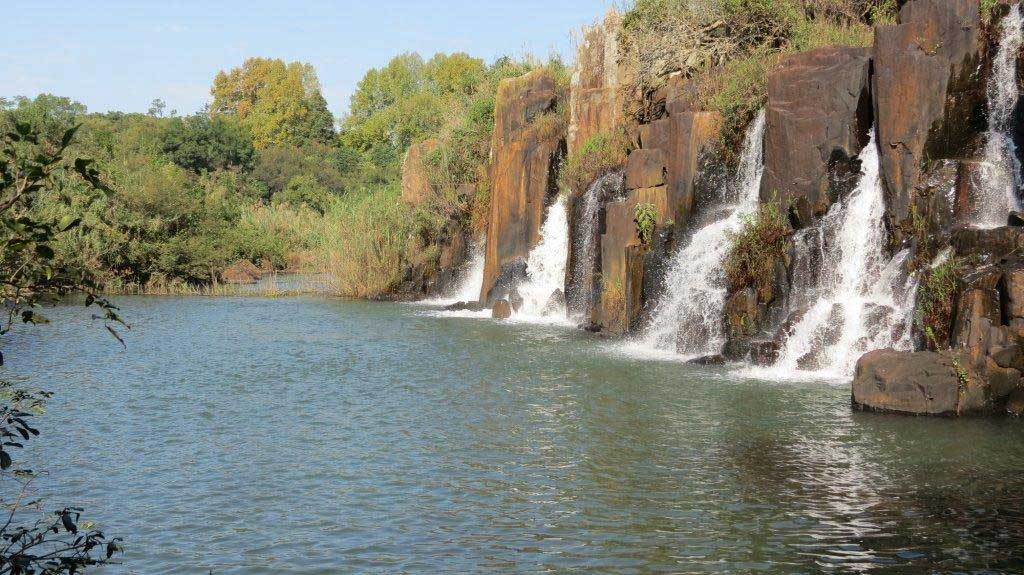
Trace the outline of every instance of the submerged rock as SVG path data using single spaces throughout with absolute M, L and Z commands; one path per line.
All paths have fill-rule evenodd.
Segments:
M 459 302 L 445 306 L 443 309 L 446 311 L 481 311 L 486 308 L 481 302 L 476 301 L 472 302 Z

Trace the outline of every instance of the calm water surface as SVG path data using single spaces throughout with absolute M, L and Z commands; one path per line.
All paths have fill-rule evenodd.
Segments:
M 903 418 L 851 413 L 846 386 L 743 380 L 720 369 L 631 359 L 608 352 L 608 342 L 568 329 L 432 316 L 415 306 L 302 298 L 127 298 L 119 300 L 133 325 L 125 352 L 78 308 L 51 309 L 55 324 L 19 330 L 6 350 L 6 376 L 25 377 L 56 392 L 48 414 L 38 420 L 44 436 L 25 455 L 29 463 L 52 471 L 44 486 L 52 505 L 80 504 L 106 529 L 128 539 L 124 564 L 104 573 L 621 573 L 1014 572 L 1024 566 L 1024 422 Z

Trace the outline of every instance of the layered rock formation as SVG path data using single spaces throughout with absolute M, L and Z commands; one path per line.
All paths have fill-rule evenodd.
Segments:
M 826 212 L 828 207 L 855 185 L 859 169 L 856 157 L 867 142 L 873 119 L 870 86 L 870 54 L 867 49 L 826 47 L 789 57 L 769 76 L 763 175 L 761 193 L 762 201 L 777 200 L 790 207 L 797 226 L 809 225 Z
M 490 214 L 485 254 L 485 267 L 481 301 L 490 302 L 505 296 L 509 289 L 525 274 L 525 258 L 537 243 L 546 208 L 557 193 L 557 169 L 564 152 L 564 133 L 558 131 L 551 133 L 550 127 L 554 122 L 541 120 L 544 116 L 557 113 L 555 109 L 558 98 L 554 78 L 545 70 L 537 70 L 519 78 L 503 80 L 498 88 L 492 149 Z
M 576 152 L 586 140 L 599 133 L 612 131 L 621 125 L 622 106 L 618 99 L 618 60 L 617 35 L 621 26 L 622 16 L 615 10 L 609 10 L 603 21 L 582 31 L 571 84 L 570 103 L 570 123 L 567 135 L 568 153 Z
M 889 219 L 893 227 L 908 217 L 915 187 L 921 181 L 922 167 L 929 161 L 963 157 L 979 145 L 978 136 L 985 131 L 985 88 L 981 65 L 985 52 L 979 13 L 979 3 L 975 0 L 914 0 L 904 5 L 899 16 L 899 25 L 877 27 L 873 56 L 874 72 L 873 81 L 875 114 Z

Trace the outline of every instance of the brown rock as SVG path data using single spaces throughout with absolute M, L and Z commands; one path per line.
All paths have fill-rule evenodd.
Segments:
M 713 149 L 718 142 L 722 121 L 721 116 L 715 112 L 683 112 L 669 116 L 669 143 L 664 150 L 666 162 L 666 184 L 668 191 L 668 204 L 670 208 L 670 219 L 674 219 L 677 225 L 682 225 L 689 220 L 694 210 L 694 185 L 697 178 L 702 154 Z
M 663 185 L 665 181 L 665 156 L 661 149 L 639 149 L 632 152 L 628 158 L 625 172 L 627 189 L 650 188 Z
M 569 153 L 575 152 L 588 139 L 598 133 L 614 130 L 621 122 L 622 108 L 618 99 L 618 54 L 617 37 L 622 18 L 618 12 L 611 8 L 606 15 L 603 21 L 584 30 L 578 47 L 571 85 L 570 108 L 571 117 L 567 140 Z
M 864 355 L 858 362 L 852 388 L 852 399 L 855 406 L 862 409 L 909 414 L 930 415 L 960 415 L 990 407 L 984 396 L 984 385 L 980 376 L 955 360 L 952 356 L 933 352 L 908 353 L 891 350 L 877 350 Z
M 410 204 L 418 205 L 430 194 L 432 189 L 429 180 L 425 162 L 428 155 L 441 144 L 437 139 L 428 139 L 410 146 L 403 161 L 402 168 L 402 200 Z
M 776 193 L 784 203 L 795 202 L 802 225 L 808 225 L 821 216 L 846 188 L 852 189 L 860 172 L 856 158 L 867 141 L 872 119 L 869 79 L 870 60 L 868 49 L 826 47 L 795 55 L 787 59 L 769 76 L 764 153 L 764 173 L 761 190 L 762 199 L 768 202 Z
M 230 266 L 221 273 L 222 280 L 228 283 L 237 284 L 249 284 L 256 283 L 261 277 L 261 272 L 250 260 L 239 260 Z
M 919 180 L 923 160 L 963 157 L 985 128 L 985 88 L 978 68 L 984 49 L 978 2 L 974 0 L 912 0 L 902 7 L 898 25 L 876 27 L 873 84 L 878 142 L 889 217 L 896 223 L 908 216 L 912 190 Z
M 952 236 L 952 244 L 958 256 L 977 260 L 981 262 L 991 262 L 1018 252 L 1024 253 L 1024 228 L 1006 227 L 983 229 L 966 228 L 956 230 Z
M 497 300 L 493 303 L 492 310 L 492 318 L 497 319 L 507 319 L 511 317 L 512 313 L 512 308 L 510 304 L 507 300 Z
M 671 132 L 671 122 L 669 118 L 664 118 L 639 127 L 640 146 L 645 149 L 654 150 L 667 150 L 670 144 Z
M 1006 302 L 1006 313 L 1009 319 L 1021 318 L 1024 317 L 1024 267 L 1013 267 L 1005 272 L 1004 275 Z
M 492 291 L 498 278 L 519 260 L 524 260 L 538 241 L 546 209 L 556 193 L 555 172 L 563 149 L 562 134 L 546 134 L 536 126 L 536 119 L 544 113 L 551 113 L 557 101 L 554 79 L 548 71 L 538 70 L 518 78 L 503 80 L 498 87 L 494 132 L 492 141 L 491 194 L 489 223 L 485 253 L 485 267 L 481 301 L 490 302 L 503 295 Z

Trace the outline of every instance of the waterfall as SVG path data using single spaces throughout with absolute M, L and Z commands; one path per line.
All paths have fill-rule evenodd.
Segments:
M 603 200 L 608 194 L 618 192 L 622 187 L 624 178 L 622 172 L 612 172 L 597 179 L 588 187 L 583 198 L 573 246 L 576 255 L 571 275 L 571 284 L 574 288 L 571 299 L 568 303 L 568 309 L 577 321 L 583 320 L 593 301 L 594 295 L 594 272 L 599 250 L 599 213 Z
M 1002 22 L 1002 31 L 988 86 L 989 125 L 983 159 L 980 169 L 980 197 L 976 199 L 975 223 L 978 227 L 989 228 L 1006 225 L 1009 211 L 1021 209 L 1019 194 L 1021 187 L 1021 168 L 1012 134 L 1013 123 L 1012 117 L 1018 101 L 1017 59 L 1024 36 L 1024 22 L 1019 4 L 1014 4 Z
M 462 302 L 474 302 L 478 300 L 482 289 L 485 260 L 484 251 L 481 244 L 472 243 L 470 257 L 467 263 L 463 265 L 458 282 L 448 293 L 442 296 L 424 300 L 418 303 L 426 305 L 449 305 Z
M 866 351 L 888 347 L 910 350 L 915 287 L 915 278 L 905 278 L 901 268 L 909 252 L 901 252 L 888 260 L 883 256 L 886 234 L 883 223 L 884 205 L 879 173 L 879 157 L 873 130 L 869 142 L 860 155 L 861 173 L 856 189 L 843 201 L 836 203 L 814 228 L 803 230 L 795 237 L 794 281 L 789 309 L 807 309 L 802 313 L 797 311 L 777 360 L 769 371 L 778 376 L 844 377 L 851 375 L 857 361 Z
M 540 232 L 541 236 L 540 241 L 528 255 L 526 281 L 516 287 L 523 301 L 521 306 L 516 313 L 517 319 L 548 322 L 554 321 L 563 322 L 567 319 L 564 299 L 552 301 L 552 296 L 556 291 L 561 292 L 564 287 L 569 240 L 567 201 L 564 195 L 559 195 L 556 201 L 549 207 Z
M 725 343 L 722 316 L 726 295 L 726 281 L 723 263 L 732 244 L 729 236 L 740 229 L 744 218 L 756 211 L 759 201 L 760 183 L 763 170 L 762 156 L 765 115 L 763 109 L 747 129 L 737 177 L 725 194 L 727 203 L 718 219 L 694 233 L 688 244 L 676 252 L 666 276 L 666 291 L 655 309 L 649 324 L 634 346 L 680 354 L 687 357 L 696 357 L 720 354 Z

